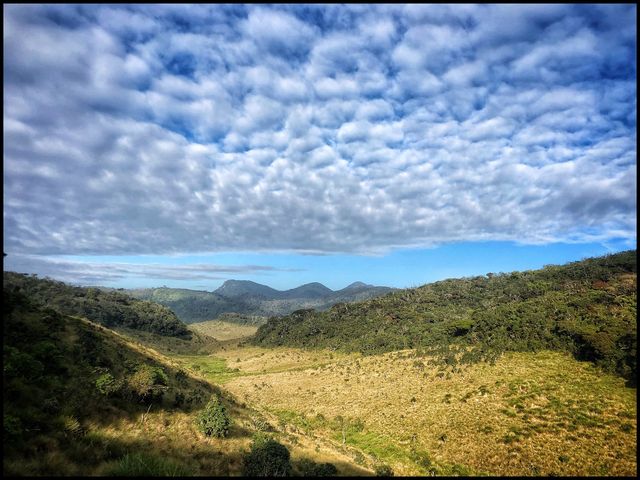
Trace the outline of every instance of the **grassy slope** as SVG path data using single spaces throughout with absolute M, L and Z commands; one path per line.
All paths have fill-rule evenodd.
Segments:
M 467 354 L 463 361 L 474 361 L 504 351 L 534 351 L 548 348 L 572 352 L 579 358 L 588 358 L 634 382 L 636 372 L 635 358 L 637 339 L 636 314 L 636 251 L 627 251 L 619 254 L 532 271 L 441 281 L 414 289 L 402 290 L 366 302 L 336 305 L 326 312 L 301 311 L 282 318 L 274 318 L 259 329 L 253 341 L 256 345 L 271 346 L 323 347 L 371 354 L 416 347 L 444 349 L 447 345 L 474 346 L 474 351 Z
M 216 320 L 191 324 L 190 327 L 194 330 L 203 334 L 214 338 L 220 341 L 233 340 L 251 336 L 257 331 L 258 327 L 253 325 L 243 325 L 236 323 Z
M 391 465 L 397 474 L 411 475 L 438 474 L 557 475 L 634 475 L 636 471 L 636 408 L 635 389 L 626 388 L 622 379 L 603 372 L 588 362 L 579 362 L 562 352 L 506 353 L 494 365 L 479 363 L 462 368 L 430 365 L 432 358 L 422 356 L 415 350 L 368 356 L 319 350 L 307 351 L 297 349 L 245 347 L 217 352 L 216 364 L 230 370 L 224 387 L 246 403 L 272 415 L 286 429 L 329 440 L 357 462 L 371 466 L 381 462 Z M 339 416 L 345 417 L 345 446 Z M 201 368 L 206 369 L 208 364 L 202 359 Z
M 4 475 L 85 475 L 134 474 L 144 460 L 143 472 L 165 475 L 238 475 L 241 471 L 241 457 L 256 430 L 256 412 L 239 404 L 229 395 L 196 374 L 190 375 L 180 368 L 179 364 L 138 341 L 151 338 L 132 339 L 84 319 L 62 315 L 50 309 L 44 310 L 32 304 L 24 297 L 5 290 L 4 304 L 3 437 L 5 447 L 3 469 Z M 215 391 L 222 395 L 233 419 L 229 437 L 224 439 L 205 438 L 195 427 L 195 415 Z M 368 471 L 348 464 L 341 453 L 329 451 L 320 457 L 310 447 L 290 436 L 274 432 L 291 449 L 293 460 L 308 457 L 334 462 L 343 474 L 362 474 Z M 166 379 L 154 386 L 156 396 L 138 397 L 129 388 L 133 373 L 143 365 L 161 369 Z M 117 394 L 105 395 L 96 388 L 96 378 L 109 371 L 116 380 L 125 380 Z M 173 339 L 156 335 L 153 340 L 169 349 Z

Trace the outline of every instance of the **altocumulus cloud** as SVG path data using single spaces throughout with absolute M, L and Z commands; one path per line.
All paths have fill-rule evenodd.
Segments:
M 636 5 L 325 5 L 160 5 L 156 6 L 6 5 L 4 11 L 4 250 L 21 255 L 170 253 L 263 250 L 366 253 L 464 240 L 512 240 L 526 243 L 577 242 L 636 236 Z M 197 274 L 162 270 L 161 275 Z M 113 266 L 111 275 L 125 274 Z

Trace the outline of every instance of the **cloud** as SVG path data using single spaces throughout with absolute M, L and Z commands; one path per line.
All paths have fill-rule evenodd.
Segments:
M 49 277 L 72 283 L 87 285 L 109 283 L 124 279 L 144 279 L 152 282 L 162 280 L 190 281 L 203 280 L 223 280 L 238 275 L 261 274 L 273 272 L 295 272 L 301 270 L 297 269 L 276 268 L 271 266 L 257 265 L 179 264 L 127 263 L 96 262 L 68 260 L 57 257 L 51 257 L 32 255 L 18 255 L 9 255 L 5 260 L 6 270 L 21 272 L 38 272 L 39 276 Z
M 237 251 L 292 251 L 308 253 L 377 253 L 392 249 L 462 241 L 505 240 L 532 243 L 636 237 L 636 7 L 632 5 L 271 5 L 136 5 L 10 5 L 5 8 L 4 103 L 4 249 L 12 255 L 147 254 Z

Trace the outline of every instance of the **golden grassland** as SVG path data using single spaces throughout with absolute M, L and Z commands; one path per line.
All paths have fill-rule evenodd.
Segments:
M 238 339 L 254 335 L 258 328 L 259 327 L 251 325 L 243 325 L 235 323 L 217 320 L 212 320 L 210 321 L 194 323 L 189 325 L 190 329 L 216 339 L 216 340 L 224 342 L 225 341 Z
M 130 436 L 129 443 L 154 438 L 154 449 L 166 450 L 171 458 L 182 458 L 186 464 L 196 459 L 200 475 L 213 471 L 234 475 L 241 473 L 239 452 L 247 449 L 258 418 L 268 422 L 280 440 L 291 449 L 293 460 L 304 457 L 335 463 L 342 474 L 370 474 L 378 463 L 390 464 L 397 475 L 454 474 L 471 475 L 636 475 L 636 390 L 625 387 L 623 379 L 605 374 L 588 362 L 578 362 L 566 353 L 550 352 L 504 354 L 494 365 L 483 363 L 462 367 L 437 367 L 411 350 L 368 356 L 331 351 L 288 348 L 267 349 L 243 344 L 240 337 L 178 354 L 160 342 L 157 346 L 170 355 L 169 364 L 186 369 L 192 376 L 221 386 L 239 402 L 234 408 L 235 426 L 228 440 L 205 439 L 195 428 L 190 414 L 151 411 L 144 422 L 110 426 L 114 435 Z M 160 359 L 162 355 L 136 341 L 134 346 Z M 147 430 L 158 429 L 151 438 Z M 199 346 L 207 335 L 203 331 Z
M 163 409 L 152 410 L 136 418 L 114 418 L 105 426 L 94 424 L 89 430 L 98 442 L 108 446 L 112 442 L 167 457 L 191 468 L 190 475 L 238 476 L 242 474 L 242 454 L 249 450 L 252 436 L 265 427 L 255 428 L 259 421 L 265 422 L 272 436 L 289 448 L 295 471 L 296 461 L 305 458 L 318 462 L 329 462 L 335 465 L 340 475 L 354 476 L 373 475 L 372 471 L 364 466 L 355 465 L 351 458 L 329 440 L 309 437 L 296 431 L 288 431 L 276 422 L 277 418 L 267 412 L 262 413 L 242 403 L 226 402 L 232 422 L 229 436 L 223 439 L 207 437 L 196 429 L 195 412 L 168 411 Z M 225 346 L 217 342 L 211 342 L 209 335 L 203 332 L 189 342 L 170 340 L 153 334 L 135 332 L 135 339 L 130 339 L 131 332 L 127 330 L 126 335 L 98 326 L 104 333 L 113 335 L 131 348 L 172 368 L 185 368 L 192 378 L 218 385 L 239 374 L 239 370 L 227 368 L 225 359 L 201 353 L 217 347 L 225 352 Z M 304 357 L 307 366 L 320 365 L 319 360 L 325 363 L 332 355 L 327 353 L 316 355 L 297 354 L 291 349 L 286 363 L 272 361 L 271 367 L 279 371 L 291 371 L 295 367 L 291 362 Z M 103 475 L 113 466 L 107 463 L 97 468 L 94 474 Z M 249 359 L 246 371 L 251 372 L 255 370 L 255 365 Z M 180 355 L 175 351 L 199 351 L 190 355 Z M 245 359 L 255 349 L 243 348 Z M 254 327 L 239 329 L 245 332 Z M 226 341 L 243 337 L 233 336 Z M 201 333 L 198 328 L 193 328 L 197 333 Z M 263 356 L 261 350 L 256 357 Z
M 392 466 L 396 474 L 417 475 L 432 473 L 515 475 L 633 475 L 637 474 L 636 451 L 636 390 L 625 387 L 622 379 L 601 372 L 589 363 L 577 361 L 567 354 L 552 352 L 506 354 L 493 365 L 484 363 L 468 366 L 463 369 L 434 367 L 410 350 L 375 356 L 282 348 L 237 347 L 216 351 L 215 356 L 199 357 L 203 369 L 209 361 L 227 374 L 221 382 L 237 399 L 275 419 L 283 429 L 327 440 L 358 463 L 371 466 L 381 461 Z

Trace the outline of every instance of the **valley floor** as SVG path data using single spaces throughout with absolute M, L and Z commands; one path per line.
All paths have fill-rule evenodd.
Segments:
M 625 387 L 623 379 L 603 373 L 589 363 L 576 361 L 567 354 L 551 352 L 505 354 L 493 365 L 483 363 L 462 367 L 440 367 L 429 364 L 429 359 L 409 350 L 374 356 L 283 348 L 269 349 L 241 346 L 236 342 L 221 346 L 211 355 L 184 355 L 173 357 L 182 366 L 214 383 L 222 384 L 240 402 L 259 411 L 271 422 L 296 441 L 307 442 L 320 456 L 325 449 L 339 453 L 353 463 L 373 469 L 377 465 L 386 464 L 392 467 L 396 475 L 455 474 L 530 475 L 612 475 L 633 476 L 637 474 L 636 452 L 636 390 Z

